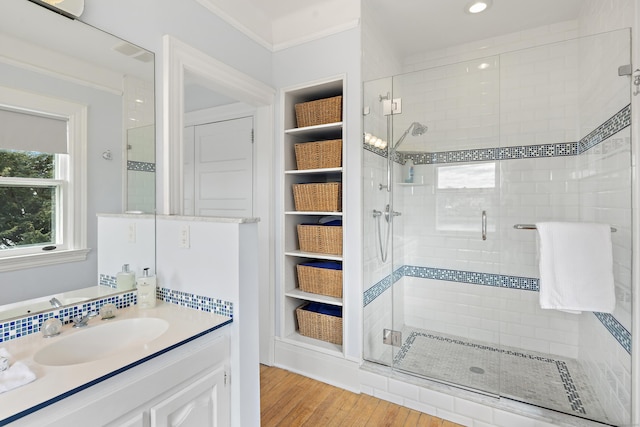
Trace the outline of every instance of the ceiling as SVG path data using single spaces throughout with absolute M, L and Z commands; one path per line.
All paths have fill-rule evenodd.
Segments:
M 471 0 L 360 0 L 363 8 L 361 15 L 366 19 L 371 19 L 382 35 L 396 51 L 398 58 L 492 38 L 497 36 L 574 19 L 578 17 L 582 0 L 494 0 L 491 8 L 480 14 L 472 15 L 465 12 L 465 7 Z M 213 2 L 221 10 L 240 23 L 255 35 L 264 33 L 264 28 L 258 28 L 255 20 L 238 10 L 249 10 L 271 22 L 281 21 L 286 18 L 306 16 L 301 12 L 308 10 L 316 10 L 323 7 L 329 8 L 333 0 L 235 0 L 228 2 L 221 0 L 198 0 L 202 2 Z M 187 89 L 190 93 L 203 95 L 203 87 L 188 80 Z M 340 23 L 335 14 L 331 14 L 331 20 L 326 21 L 327 27 L 340 27 Z M 215 105 L 221 105 L 232 101 L 227 99 L 220 99 Z M 201 103 L 194 101 L 193 109 L 202 108 Z M 263 40 L 264 44 L 273 46 L 273 40 Z M 212 96 L 209 92 L 204 98 L 211 102 Z M 344 16 L 345 22 L 352 17 Z
M 497 36 L 578 18 L 581 0 L 493 0 L 493 5 L 483 13 L 473 15 L 465 12 L 465 5 L 471 2 L 467 0 L 362 0 L 364 6 L 369 9 L 379 28 L 383 31 L 401 57 L 491 38 Z
M 362 16 L 375 20 L 379 29 L 398 51 L 399 57 L 448 47 L 505 34 L 577 18 L 582 0 L 494 0 L 491 8 L 481 14 L 473 15 L 464 12 L 464 7 L 471 0 L 360 0 L 363 8 Z M 235 7 L 242 3 L 273 22 L 306 10 L 330 7 L 331 0 L 234 0 Z M 252 24 L 239 13 L 232 17 L 251 29 Z M 232 10 L 221 0 L 210 0 L 216 2 L 220 8 L 232 14 Z M 327 25 L 337 27 L 335 14 L 331 14 L 331 21 Z

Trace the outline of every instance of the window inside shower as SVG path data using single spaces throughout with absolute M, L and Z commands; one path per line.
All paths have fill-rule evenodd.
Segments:
M 629 30 L 620 30 L 392 76 L 365 82 L 363 130 L 388 142 L 384 149 L 363 142 L 364 248 L 364 359 L 431 381 L 444 383 L 507 401 L 513 400 L 583 418 L 615 425 L 630 423 L 631 334 L 631 141 L 630 78 L 618 75 L 618 66 L 630 63 Z M 575 314 L 539 308 L 539 250 L 536 231 L 513 227 L 544 221 L 592 222 L 609 224 L 617 230 L 612 234 L 613 260 L 617 305 L 613 313 L 585 312 Z M 401 99 L 402 112 L 385 115 L 384 99 Z M 414 122 L 427 128 L 421 136 L 406 132 Z M 380 245 L 390 253 L 384 262 L 380 256 Z M 387 175 L 391 163 L 391 183 L 386 191 Z M 394 215 L 371 215 L 386 209 Z M 400 334 L 395 343 L 390 330 Z

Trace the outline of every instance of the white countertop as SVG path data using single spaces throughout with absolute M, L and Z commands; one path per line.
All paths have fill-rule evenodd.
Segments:
M 45 339 L 40 332 L 17 339 L 0 343 L 0 347 L 6 349 L 11 355 L 10 362 L 22 361 L 36 374 L 36 380 L 28 384 L 0 394 L 0 425 L 4 425 L 8 420 L 25 411 L 29 413 L 37 407 L 55 402 L 64 394 L 68 396 L 96 383 L 157 356 L 172 348 L 181 345 L 231 322 L 232 318 L 178 306 L 174 304 L 159 301 L 154 309 L 141 309 L 135 306 L 117 310 L 116 318 L 102 321 L 99 316 L 89 320 L 89 325 L 85 328 L 74 329 L 71 325 L 64 325 L 59 336 Z M 150 317 L 164 319 L 169 323 L 168 330 L 154 340 L 142 346 L 100 360 L 67 366 L 46 366 L 36 363 L 33 359 L 33 355 L 42 348 L 53 343 L 58 339 L 70 336 L 75 333 L 110 322 L 139 317 Z

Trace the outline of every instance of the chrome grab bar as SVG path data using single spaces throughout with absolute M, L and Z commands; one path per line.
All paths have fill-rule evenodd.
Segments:
M 481 222 L 482 220 L 482 240 L 486 240 L 487 238 L 487 215 L 486 211 L 483 210 L 482 213 Z
M 512 227 L 515 229 L 524 230 L 536 230 L 537 228 L 535 224 L 516 224 Z M 611 227 L 611 232 L 617 232 L 617 230 L 615 227 Z

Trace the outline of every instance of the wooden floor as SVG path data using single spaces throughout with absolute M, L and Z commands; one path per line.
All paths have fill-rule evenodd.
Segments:
M 357 426 L 415 426 L 438 427 L 455 427 L 459 425 L 364 394 L 357 394 L 313 380 L 308 378 L 282 369 L 260 365 L 261 387 L 261 427 L 284 426 L 288 427 L 299 426 L 319 427 L 338 426 L 352 427 Z

